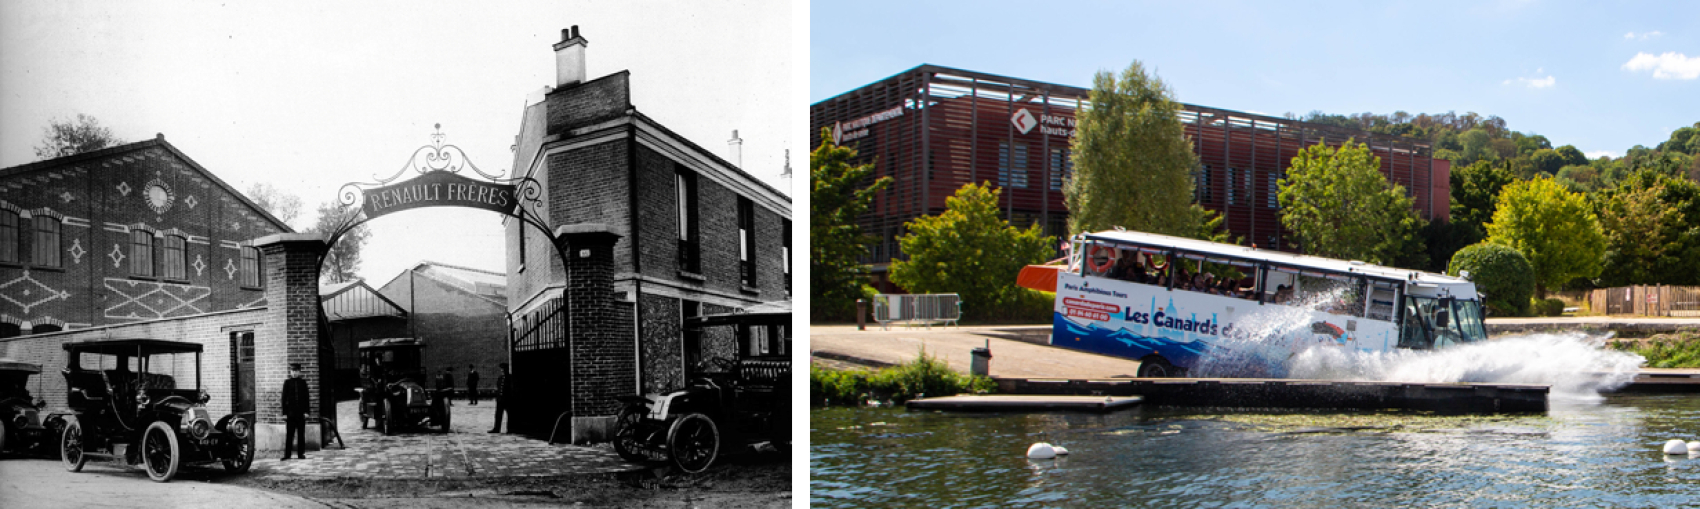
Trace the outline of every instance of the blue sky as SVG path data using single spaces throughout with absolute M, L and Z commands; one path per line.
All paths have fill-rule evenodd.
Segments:
M 1069 2 L 1011 2 L 813 2 L 810 9 L 810 102 L 816 102 L 924 63 L 1084 87 L 1098 70 L 1120 71 L 1136 58 L 1158 74 L 1184 103 L 1276 115 L 1319 110 L 1333 114 L 1474 112 L 1503 117 L 1513 130 L 1544 135 L 1556 145 L 1573 144 L 1587 154 L 1620 156 L 1633 145 L 1655 146 L 1674 129 L 1700 121 L 1700 2 L 1560 2 L 1534 1 L 1431 2 Z

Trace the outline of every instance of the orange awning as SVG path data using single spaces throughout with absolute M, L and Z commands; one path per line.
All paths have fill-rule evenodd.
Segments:
M 1056 293 L 1058 274 L 1065 270 L 1067 266 L 1059 265 L 1027 265 L 1019 272 L 1017 283 L 1020 287 Z

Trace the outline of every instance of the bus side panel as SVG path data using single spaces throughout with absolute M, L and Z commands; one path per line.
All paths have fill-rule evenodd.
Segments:
M 1066 273 L 1059 275 L 1053 314 L 1052 345 L 1125 358 L 1138 359 L 1157 353 L 1178 367 L 1191 368 L 1210 346 L 1220 329 L 1220 323 L 1207 319 L 1199 321 L 1194 314 L 1191 331 L 1159 326 L 1154 319 L 1164 319 L 1162 311 L 1166 309 L 1172 314 L 1173 304 L 1166 289 L 1148 285 Z M 1158 305 L 1159 294 L 1163 299 L 1163 306 Z

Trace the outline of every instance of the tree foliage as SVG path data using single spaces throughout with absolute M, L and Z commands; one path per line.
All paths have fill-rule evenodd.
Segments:
M 891 177 L 882 177 L 864 185 L 874 171 L 874 164 L 850 165 L 858 153 L 853 149 L 832 144 L 830 131 L 823 129 L 821 145 L 810 155 L 811 186 L 810 199 L 810 259 L 811 315 L 817 318 L 839 318 L 853 316 L 854 301 L 861 297 L 860 287 L 866 274 L 859 258 L 867 253 L 868 246 L 875 240 L 862 232 L 857 220 L 870 206 L 876 194 L 890 185 Z
M 922 216 L 907 224 L 908 234 L 900 238 L 902 249 L 910 258 L 906 261 L 894 260 L 890 268 L 891 280 L 909 291 L 917 293 L 958 293 L 962 299 L 964 315 L 987 319 L 995 312 L 1019 303 L 1020 295 L 1027 290 L 1015 285 L 1017 275 L 1025 265 L 1044 262 L 1055 250 L 1056 238 L 1042 235 L 1040 225 L 1034 224 L 1026 229 L 1016 229 L 1000 217 L 997 203 L 1001 191 L 988 184 L 969 183 L 947 198 L 947 211 L 937 216 Z
M 1335 258 L 1361 260 L 1377 264 L 1390 264 L 1408 253 L 1425 251 L 1417 242 L 1417 234 L 1422 225 L 1402 187 L 1391 183 L 1379 172 L 1380 162 L 1365 144 L 1354 144 L 1349 140 L 1337 150 L 1322 143 L 1304 149 L 1294 158 L 1285 176 L 1278 182 L 1282 224 L 1292 232 L 1307 253 Z
M 1486 237 L 1485 225 L 1491 220 L 1496 209 L 1496 201 L 1501 189 L 1515 179 L 1507 166 L 1482 161 L 1453 170 L 1449 178 L 1451 192 L 1450 219 L 1460 231 L 1459 235 L 1466 245 L 1477 243 Z
M 371 233 L 366 225 L 361 225 L 349 230 L 336 240 L 329 237 L 360 217 L 363 211 L 357 207 L 345 207 L 333 200 L 322 203 L 317 208 L 318 215 L 314 226 L 307 231 L 321 236 L 327 241 L 335 241 L 325 255 L 320 268 L 322 283 L 341 283 L 359 279 L 357 274 L 361 261 L 361 254 L 364 247 L 370 239 Z
M 1088 107 L 1079 110 L 1072 154 L 1074 174 L 1063 186 L 1071 232 L 1103 231 L 1118 226 L 1132 230 L 1196 238 L 1227 239 L 1214 213 L 1192 203 L 1193 190 L 1191 174 L 1199 164 L 1176 113 L 1179 107 L 1170 89 L 1136 60 L 1118 76 L 1104 70 L 1095 74 Z
M 1700 284 L 1700 185 L 1684 178 L 1659 174 L 1651 170 L 1643 170 L 1627 178 L 1621 185 L 1598 196 L 1596 204 L 1599 218 L 1607 239 L 1604 268 L 1598 281 L 1601 286 L 1619 286 L 1637 284 L 1665 284 L 1688 285 Z
M 103 149 L 119 143 L 109 129 L 100 125 L 96 118 L 79 113 L 74 120 L 53 120 L 44 130 L 43 140 L 34 149 L 36 156 L 42 159 L 50 159 Z
M 1495 244 L 1477 243 L 1458 250 L 1445 270 L 1448 275 L 1459 276 L 1468 271 L 1469 277 L 1477 286 L 1477 291 L 1484 295 L 1484 304 L 1497 316 L 1525 316 L 1529 313 L 1530 300 L 1535 287 L 1533 268 L 1521 252 L 1509 247 Z
M 300 197 L 282 191 L 267 183 L 261 182 L 252 183 L 246 192 L 247 197 L 276 218 L 281 221 L 292 226 L 294 219 L 298 218 L 302 210 L 303 202 Z
M 1579 277 L 1593 278 L 1601 272 L 1606 239 L 1598 220 L 1583 195 L 1568 190 L 1552 179 L 1540 178 L 1510 184 L 1501 191 L 1492 222 L 1487 225 L 1488 242 L 1514 248 L 1523 253 L 1535 271 L 1538 297 L 1545 298 L 1547 289 L 1557 287 Z

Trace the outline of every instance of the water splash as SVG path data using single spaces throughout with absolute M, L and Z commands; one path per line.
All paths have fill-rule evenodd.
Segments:
M 1191 376 L 1202 377 L 1260 377 L 1283 378 L 1291 377 L 1288 364 L 1296 352 L 1309 346 L 1305 340 L 1313 336 L 1309 331 L 1315 321 L 1312 312 L 1338 301 L 1344 291 L 1343 287 L 1332 291 L 1308 293 L 1297 300 L 1286 303 L 1287 307 L 1280 311 L 1269 311 L 1242 318 L 1234 326 L 1235 330 L 1222 336 L 1210 351 L 1200 358 L 1193 366 Z
M 1368 352 L 1313 348 L 1298 353 L 1291 359 L 1289 374 L 1295 378 L 1440 383 L 1448 382 L 1541 384 L 1551 386 L 1550 399 L 1597 400 L 1599 391 L 1616 389 L 1629 383 L 1646 360 L 1640 355 L 1608 349 L 1604 345 L 1609 336 L 1571 332 L 1524 334 L 1436 350 L 1398 350 L 1387 352 Z

